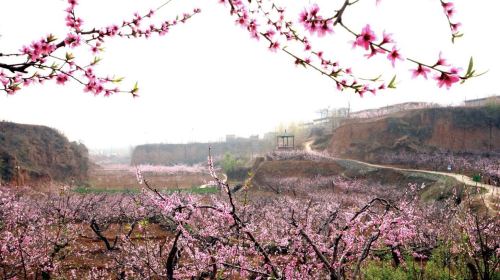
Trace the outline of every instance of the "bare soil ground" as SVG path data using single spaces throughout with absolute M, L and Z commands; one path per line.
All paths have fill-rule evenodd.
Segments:
M 110 190 L 138 190 L 142 187 L 137 183 L 136 175 L 129 171 L 125 170 L 114 170 L 102 168 L 98 168 L 91 171 L 89 175 L 89 184 L 91 189 Z M 173 174 L 153 172 L 143 172 L 143 176 L 156 187 L 162 189 L 188 189 L 198 187 L 205 184 L 212 179 L 209 174 L 201 173 L 187 173 Z

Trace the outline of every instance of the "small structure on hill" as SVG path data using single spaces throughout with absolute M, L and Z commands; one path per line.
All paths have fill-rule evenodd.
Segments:
M 280 135 L 277 135 L 276 138 L 277 143 L 276 148 L 278 150 L 289 150 L 294 149 L 295 145 L 294 140 L 294 135 L 288 134 L 285 129 L 285 133 Z

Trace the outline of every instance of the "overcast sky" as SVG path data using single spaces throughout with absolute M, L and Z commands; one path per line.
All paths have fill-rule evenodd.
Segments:
M 467 67 L 468 58 L 473 55 L 478 70 L 489 70 L 488 74 L 451 89 L 439 89 L 434 81 L 412 80 L 409 70 L 414 65 L 402 63 L 393 69 L 383 56 L 366 62 L 361 49 L 351 51 L 349 34 L 339 29 L 335 34 L 318 44 L 362 75 L 373 77 L 383 73 L 389 77 L 398 72 L 398 89 L 381 92 L 374 96 L 368 94 L 363 98 L 347 92 L 338 92 L 331 81 L 310 70 L 294 66 L 293 61 L 283 54 L 269 52 L 265 43 L 252 40 L 246 31 L 235 25 L 227 10 L 215 0 L 175 0 L 159 13 L 160 18 L 169 18 L 177 12 L 199 7 L 203 11 L 187 24 L 173 28 L 167 36 L 148 40 L 108 40 L 99 72 L 124 76 L 129 84 L 139 80 L 141 97 L 134 99 L 128 94 L 116 95 L 110 98 L 98 97 L 83 92 L 80 86 L 73 84 L 63 87 L 48 83 L 42 86 L 29 87 L 12 96 L 0 95 L 0 120 L 47 125 L 57 129 L 73 140 L 80 140 L 91 148 L 123 147 L 144 143 L 166 142 L 215 141 L 226 134 L 251 135 L 273 130 L 280 122 L 309 120 L 315 117 L 315 110 L 327 107 L 345 107 L 350 102 L 352 109 L 356 110 L 409 101 L 437 102 L 446 105 L 459 103 L 463 100 L 499 94 L 500 62 L 497 34 L 499 2 L 494 0 L 455 0 L 458 11 L 456 16 L 463 24 L 465 36 L 452 45 L 449 38 L 449 31 L 438 0 L 382 0 L 381 6 L 375 7 L 375 0 L 362 0 L 345 13 L 345 22 L 355 30 L 360 30 L 367 23 L 371 23 L 374 30 L 380 32 L 385 29 L 393 34 L 403 55 L 434 62 L 441 50 L 453 64 Z M 12 52 L 50 32 L 63 37 L 66 33 L 64 21 L 66 1 L 54 0 L 0 0 L 0 52 Z M 129 17 L 134 11 L 143 11 L 162 4 L 162 0 L 81 0 L 77 12 L 85 21 L 85 27 L 107 25 Z M 331 12 L 344 1 L 293 1 L 290 14 L 298 14 L 300 10 L 312 3 L 327 3 Z

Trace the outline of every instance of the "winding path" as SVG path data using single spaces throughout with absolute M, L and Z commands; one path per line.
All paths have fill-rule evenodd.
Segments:
M 495 208 L 493 200 L 499 196 L 498 192 L 500 188 L 495 186 L 476 182 L 469 177 L 461 174 L 433 171 L 417 169 L 409 169 L 370 163 L 352 159 L 341 158 L 331 157 L 332 159 L 343 160 L 352 162 L 371 167 L 385 169 L 389 169 L 399 171 L 416 172 L 430 174 L 440 175 L 450 177 L 467 186 L 484 188 L 486 191 L 486 193 L 482 194 L 486 205 L 490 210 L 498 212 Z M 313 153 L 318 153 L 311 148 L 313 141 L 311 140 L 304 143 L 304 147 L 306 152 Z
M 215 186 L 217 185 L 211 184 L 204 184 L 198 187 L 201 189 Z M 221 181 L 224 183 L 226 183 L 228 178 L 226 174 L 222 173 L 222 176 L 225 178 Z

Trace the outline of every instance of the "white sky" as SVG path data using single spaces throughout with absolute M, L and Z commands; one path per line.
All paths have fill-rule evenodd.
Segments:
M 326 51 L 336 55 L 344 65 L 351 65 L 356 72 L 364 76 L 374 77 L 383 72 L 389 79 L 396 71 L 399 80 L 398 89 L 381 92 L 374 96 L 367 94 L 362 98 L 348 92 L 338 92 L 331 81 L 310 70 L 295 66 L 290 58 L 281 53 L 270 53 L 265 43 L 252 40 L 246 31 L 235 25 L 227 10 L 215 0 L 176 0 L 158 14 L 162 18 L 199 6 L 203 11 L 187 24 L 175 27 L 164 37 L 147 40 L 108 40 L 99 69 L 101 73 L 125 76 L 129 84 L 140 81 L 140 98 L 135 99 L 126 94 L 105 98 L 84 93 L 79 85 L 73 84 L 62 87 L 50 83 L 26 88 L 13 96 L 0 95 L 0 120 L 47 125 L 57 129 L 73 140 L 80 140 L 91 148 L 123 147 L 142 143 L 204 141 L 214 141 L 227 134 L 249 135 L 273 130 L 280 122 L 314 119 L 316 110 L 325 107 L 345 107 L 349 101 L 352 109 L 357 110 L 408 101 L 421 101 L 455 104 L 467 99 L 499 94 L 498 78 L 500 78 L 498 40 L 494 26 L 498 25 L 497 13 L 500 8 L 500 2 L 492 0 L 455 0 L 458 11 L 457 17 L 463 24 L 465 35 L 454 45 L 450 43 L 448 26 L 438 0 L 383 0 L 379 7 L 375 7 L 375 0 L 362 0 L 345 13 L 345 22 L 358 32 L 367 22 L 379 33 L 385 29 L 393 34 L 403 54 L 433 63 L 441 49 L 450 61 L 465 68 L 470 56 L 474 56 L 478 70 L 489 70 L 488 74 L 451 89 L 438 89 L 434 81 L 412 80 L 408 70 L 414 65 L 402 63 L 393 70 L 384 56 L 366 62 L 361 49 L 351 51 L 348 34 L 339 28 L 334 35 L 320 43 Z M 49 33 L 62 37 L 66 32 L 64 21 L 66 2 L 59 0 L 0 0 L 0 52 L 12 52 Z M 85 26 L 102 26 L 121 21 L 136 11 L 144 11 L 162 4 L 162 0 L 81 0 L 77 12 L 85 21 Z M 331 12 L 344 1 L 287 1 L 293 14 L 312 3 L 327 4 Z

